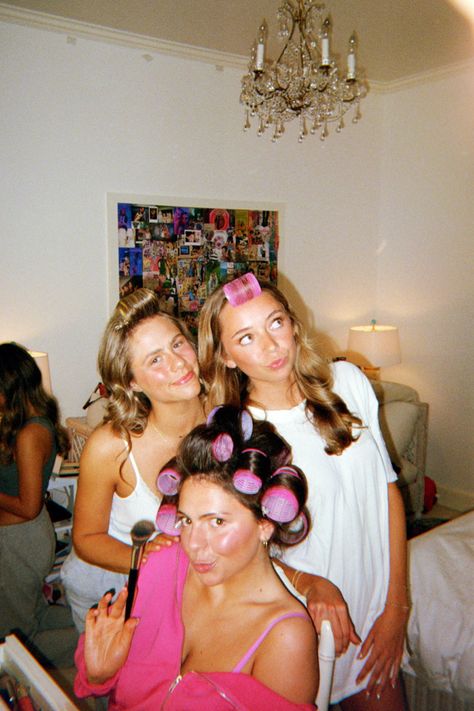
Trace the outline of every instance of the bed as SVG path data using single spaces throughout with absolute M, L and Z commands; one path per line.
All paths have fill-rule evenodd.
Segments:
M 403 664 L 404 677 L 411 711 L 474 711 L 474 510 L 409 541 L 409 561 L 412 608 L 408 626 L 408 647 Z

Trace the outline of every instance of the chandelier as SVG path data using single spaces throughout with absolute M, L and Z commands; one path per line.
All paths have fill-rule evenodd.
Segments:
M 346 68 L 341 73 L 331 52 L 331 19 L 323 16 L 324 6 L 311 0 L 284 0 L 277 13 L 279 24 L 279 37 L 286 41 L 277 61 L 271 62 L 265 60 L 267 26 L 264 19 L 259 29 L 257 41 L 252 50 L 248 71 L 243 77 L 240 101 L 246 108 L 245 131 L 251 127 L 250 119 L 256 116 L 258 123 L 257 135 L 261 136 L 269 128 L 272 132 L 272 141 L 277 141 L 285 131 L 285 123 L 298 117 L 300 122 L 299 143 L 308 135 L 320 131 L 320 140 L 325 140 L 329 134 L 328 127 L 329 122 L 337 122 L 336 132 L 340 132 L 344 126 L 343 117 L 349 109 L 353 109 L 353 123 L 357 123 L 361 117 L 359 102 L 367 93 L 367 85 L 357 68 L 356 54 L 357 42 L 355 34 L 350 37 Z

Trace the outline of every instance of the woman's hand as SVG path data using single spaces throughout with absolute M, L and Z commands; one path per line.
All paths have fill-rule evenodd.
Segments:
M 357 683 L 370 676 L 366 691 L 370 694 L 374 693 L 381 694 L 388 683 L 394 686 L 398 677 L 403 652 L 404 642 L 409 614 L 409 610 L 403 606 L 387 603 L 383 612 L 375 621 L 361 648 L 359 658 L 368 658 L 357 678 Z
M 124 622 L 124 614 L 127 595 L 127 589 L 123 588 L 119 594 L 115 602 L 111 605 L 112 593 L 106 593 L 99 602 L 96 608 L 91 608 L 87 614 L 85 624 L 84 656 L 88 679 L 89 683 L 99 685 L 111 678 L 119 671 L 127 659 L 135 628 L 139 621 L 136 617 Z
M 337 657 L 346 652 L 350 643 L 360 644 L 361 640 L 356 631 L 350 615 L 348 607 L 338 587 L 325 578 L 318 576 L 311 576 L 304 573 L 305 583 L 307 578 L 312 580 L 303 593 L 307 599 L 307 607 L 318 633 L 321 633 L 321 624 L 323 620 L 329 620 L 331 624 L 335 642 L 335 649 Z
M 165 534 L 160 533 L 154 538 L 146 544 L 143 553 L 141 564 L 147 563 L 148 556 L 152 553 L 160 550 L 165 547 L 170 547 L 174 543 L 179 542 L 180 539 L 179 536 L 169 536 Z

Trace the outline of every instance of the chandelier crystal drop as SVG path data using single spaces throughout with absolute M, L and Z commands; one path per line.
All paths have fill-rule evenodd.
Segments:
M 361 117 L 359 101 L 367 95 L 368 85 L 357 66 L 356 52 L 357 42 L 355 34 L 350 37 L 345 70 L 340 71 L 331 52 L 331 20 L 323 14 L 325 6 L 310 0 L 285 0 L 278 9 L 279 37 L 286 42 L 277 60 L 269 63 L 265 58 L 267 27 L 265 19 L 259 27 L 257 41 L 252 50 L 248 71 L 243 77 L 240 101 L 246 108 L 244 130 L 251 128 L 251 118 L 257 118 L 257 133 L 260 137 L 269 128 L 272 133 L 272 141 L 277 141 L 284 132 L 286 123 L 298 117 L 300 122 L 299 143 L 309 134 L 320 132 L 321 141 L 329 136 L 328 123 L 337 122 L 336 132 L 340 132 L 344 126 L 343 117 L 349 109 L 353 109 L 352 123 L 357 123 Z

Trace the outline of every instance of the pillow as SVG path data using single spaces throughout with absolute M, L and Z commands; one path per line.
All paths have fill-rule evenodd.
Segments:
M 382 433 L 392 462 L 401 467 L 401 457 L 406 451 L 412 439 L 415 427 L 419 414 L 419 409 L 416 404 L 408 402 L 396 401 L 392 401 L 380 406 L 379 411 L 379 420 Z

